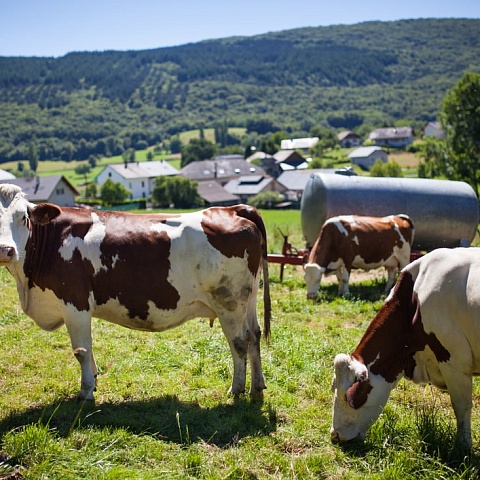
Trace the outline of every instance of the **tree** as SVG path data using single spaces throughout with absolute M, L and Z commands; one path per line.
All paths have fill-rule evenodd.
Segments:
M 480 181 L 480 74 L 466 73 L 463 77 L 445 96 L 442 107 L 442 124 L 446 133 L 446 145 L 456 177 L 469 183 L 478 195 L 478 189 Z
M 100 190 L 102 201 L 105 205 L 111 205 L 118 204 L 124 202 L 127 197 L 132 193 L 127 189 L 119 182 L 114 182 L 110 179 L 107 179 L 102 186 Z
M 377 159 L 377 160 L 374 164 L 370 169 L 370 176 L 375 177 L 403 177 L 403 172 L 401 166 L 395 161 L 384 163 L 381 159 Z
M 38 152 L 34 144 L 30 143 L 28 147 L 28 158 L 30 169 L 31 171 L 36 172 L 38 165 Z
M 281 193 L 273 191 L 269 191 L 260 193 L 249 199 L 249 204 L 257 208 L 264 209 L 270 209 L 275 207 L 275 205 L 283 201 L 285 199 Z
M 87 163 L 82 163 L 84 164 L 79 164 L 74 170 L 77 175 L 84 175 L 85 183 L 86 185 L 87 183 L 87 178 L 88 172 L 89 174 L 91 170 L 91 166 Z
M 480 74 L 466 73 L 454 87 L 447 92 L 442 105 L 441 120 L 445 133 L 445 139 L 432 141 L 427 144 L 425 150 L 425 162 L 419 169 L 419 175 L 432 177 L 437 176 L 444 176 L 449 179 L 465 181 L 470 184 L 478 196 L 480 183 Z
M 179 136 L 177 135 L 170 138 L 170 152 L 173 154 L 181 153 L 182 145 L 182 143 Z
M 152 192 L 152 198 L 155 205 L 161 208 L 168 208 L 173 205 L 177 208 L 190 208 L 204 204 L 198 193 L 198 182 L 181 177 L 175 177 L 160 176 L 155 179 L 155 183 Z
M 183 167 L 194 161 L 199 161 L 213 158 L 215 154 L 215 145 L 211 142 L 205 139 L 194 139 L 196 138 L 190 140 L 188 144 L 182 147 L 181 156 L 181 167 Z
M 97 194 L 97 188 L 96 183 L 92 182 L 91 182 L 86 186 L 85 191 L 85 197 L 88 198 L 95 198 Z

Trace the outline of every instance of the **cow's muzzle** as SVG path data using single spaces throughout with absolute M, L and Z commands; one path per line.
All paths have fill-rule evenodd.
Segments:
M 12 261 L 14 257 L 15 253 L 15 248 L 11 246 L 4 245 L 0 245 L 0 263 L 7 263 Z
M 332 443 L 342 443 L 356 441 L 364 441 L 365 439 L 365 434 L 361 432 L 358 433 L 356 437 L 346 439 L 341 437 L 340 433 L 332 428 L 330 434 L 331 432 L 331 439 Z

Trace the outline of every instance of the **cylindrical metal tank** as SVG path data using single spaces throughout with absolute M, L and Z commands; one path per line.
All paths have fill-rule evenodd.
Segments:
M 479 221 L 479 206 L 477 196 L 471 187 L 465 182 L 441 180 L 404 178 L 349 176 L 332 173 L 316 173 L 311 173 L 304 190 L 301 205 L 301 218 L 303 234 L 308 247 L 313 246 L 323 224 L 327 219 L 337 215 L 350 214 L 377 216 L 404 213 L 411 217 L 415 225 L 414 250 L 427 251 L 442 247 L 469 246 L 475 235 Z

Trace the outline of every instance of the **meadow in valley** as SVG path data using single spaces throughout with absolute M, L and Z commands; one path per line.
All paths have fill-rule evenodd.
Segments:
M 98 320 L 93 321 L 94 350 L 100 371 L 95 404 L 76 402 L 81 372 L 72 352 L 65 327 L 51 333 L 42 331 L 21 310 L 13 280 L 4 267 L 0 271 L 0 445 L 0 479 L 195 479 L 387 479 L 477 478 L 480 458 L 480 393 L 477 381 L 474 387 L 473 429 L 474 449 L 468 457 L 454 448 L 455 422 L 448 395 L 429 386 L 419 387 L 402 380 L 392 394 L 383 413 L 370 430 L 364 443 L 332 444 L 329 432 L 331 423 L 333 358 L 338 353 L 351 353 L 384 299 L 385 276 L 377 275 L 352 282 L 350 298 L 338 298 L 336 282 L 324 283 L 316 301 L 307 300 L 301 267 L 286 265 L 282 283 L 279 278 L 279 265 L 269 265 L 273 313 L 271 343 L 262 340 L 262 359 L 267 385 L 263 400 L 251 400 L 248 395 L 235 399 L 227 395 L 232 373 L 231 355 L 218 321 L 195 319 L 178 328 L 158 334 L 133 331 Z M 284 233 L 295 247 L 303 248 L 299 211 L 264 211 L 271 252 L 280 253 Z M 258 298 L 259 317 L 263 324 L 262 294 Z

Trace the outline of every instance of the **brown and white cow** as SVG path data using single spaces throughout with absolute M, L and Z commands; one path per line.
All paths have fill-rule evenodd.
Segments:
M 270 304 L 265 226 L 259 213 L 252 207 L 241 205 L 225 208 L 213 208 L 189 214 L 135 214 L 94 211 L 77 208 L 61 208 L 52 204 L 35 205 L 27 201 L 19 187 L 3 183 L 0 187 L 0 263 L 14 276 L 23 310 L 44 330 L 53 330 L 65 324 L 70 336 L 73 352 L 81 366 L 81 399 L 93 399 L 97 370 L 92 350 L 91 320 L 92 315 L 129 328 L 146 331 L 160 331 L 178 326 L 195 317 L 218 318 L 231 350 L 234 370 L 230 392 L 235 395 L 244 392 L 246 380 L 246 359 L 248 354 L 251 370 L 250 394 L 261 395 L 265 386 L 260 357 L 260 329 L 255 308 L 261 272 L 264 276 L 264 332 L 267 339 L 270 331 Z
M 325 222 L 304 266 L 304 277 L 307 287 L 307 297 L 314 300 L 317 296 L 323 272 L 328 275 L 334 272 L 338 278 L 340 295 L 348 295 L 350 273 L 353 268 L 368 270 L 383 267 L 387 268 L 388 278 L 386 293 L 392 287 L 396 272 L 408 264 L 410 260 L 411 246 L 414 235 L 414 228 L 412 220 L 405 214 L 377 217 L 350 215 L 332 217 Z
M 480 248 L 457 248 L 452 249 L 437 249 L 408 265 L 401 273 L 394 288 L 371 323 L 357 347 L 351 355 L 340 354 L 335 357 L 332 389 L 334 393 L 332 439 L 342 441 L 364 437 L 369 427 L 378 417 L 386 403 L 391 391 L 403 376 L 417 383 L 430 383 L 441 389 L 448 390 L 457 421 L 457 437 L 461 444 L 471 447 L 472 375 L 480 375 Z

